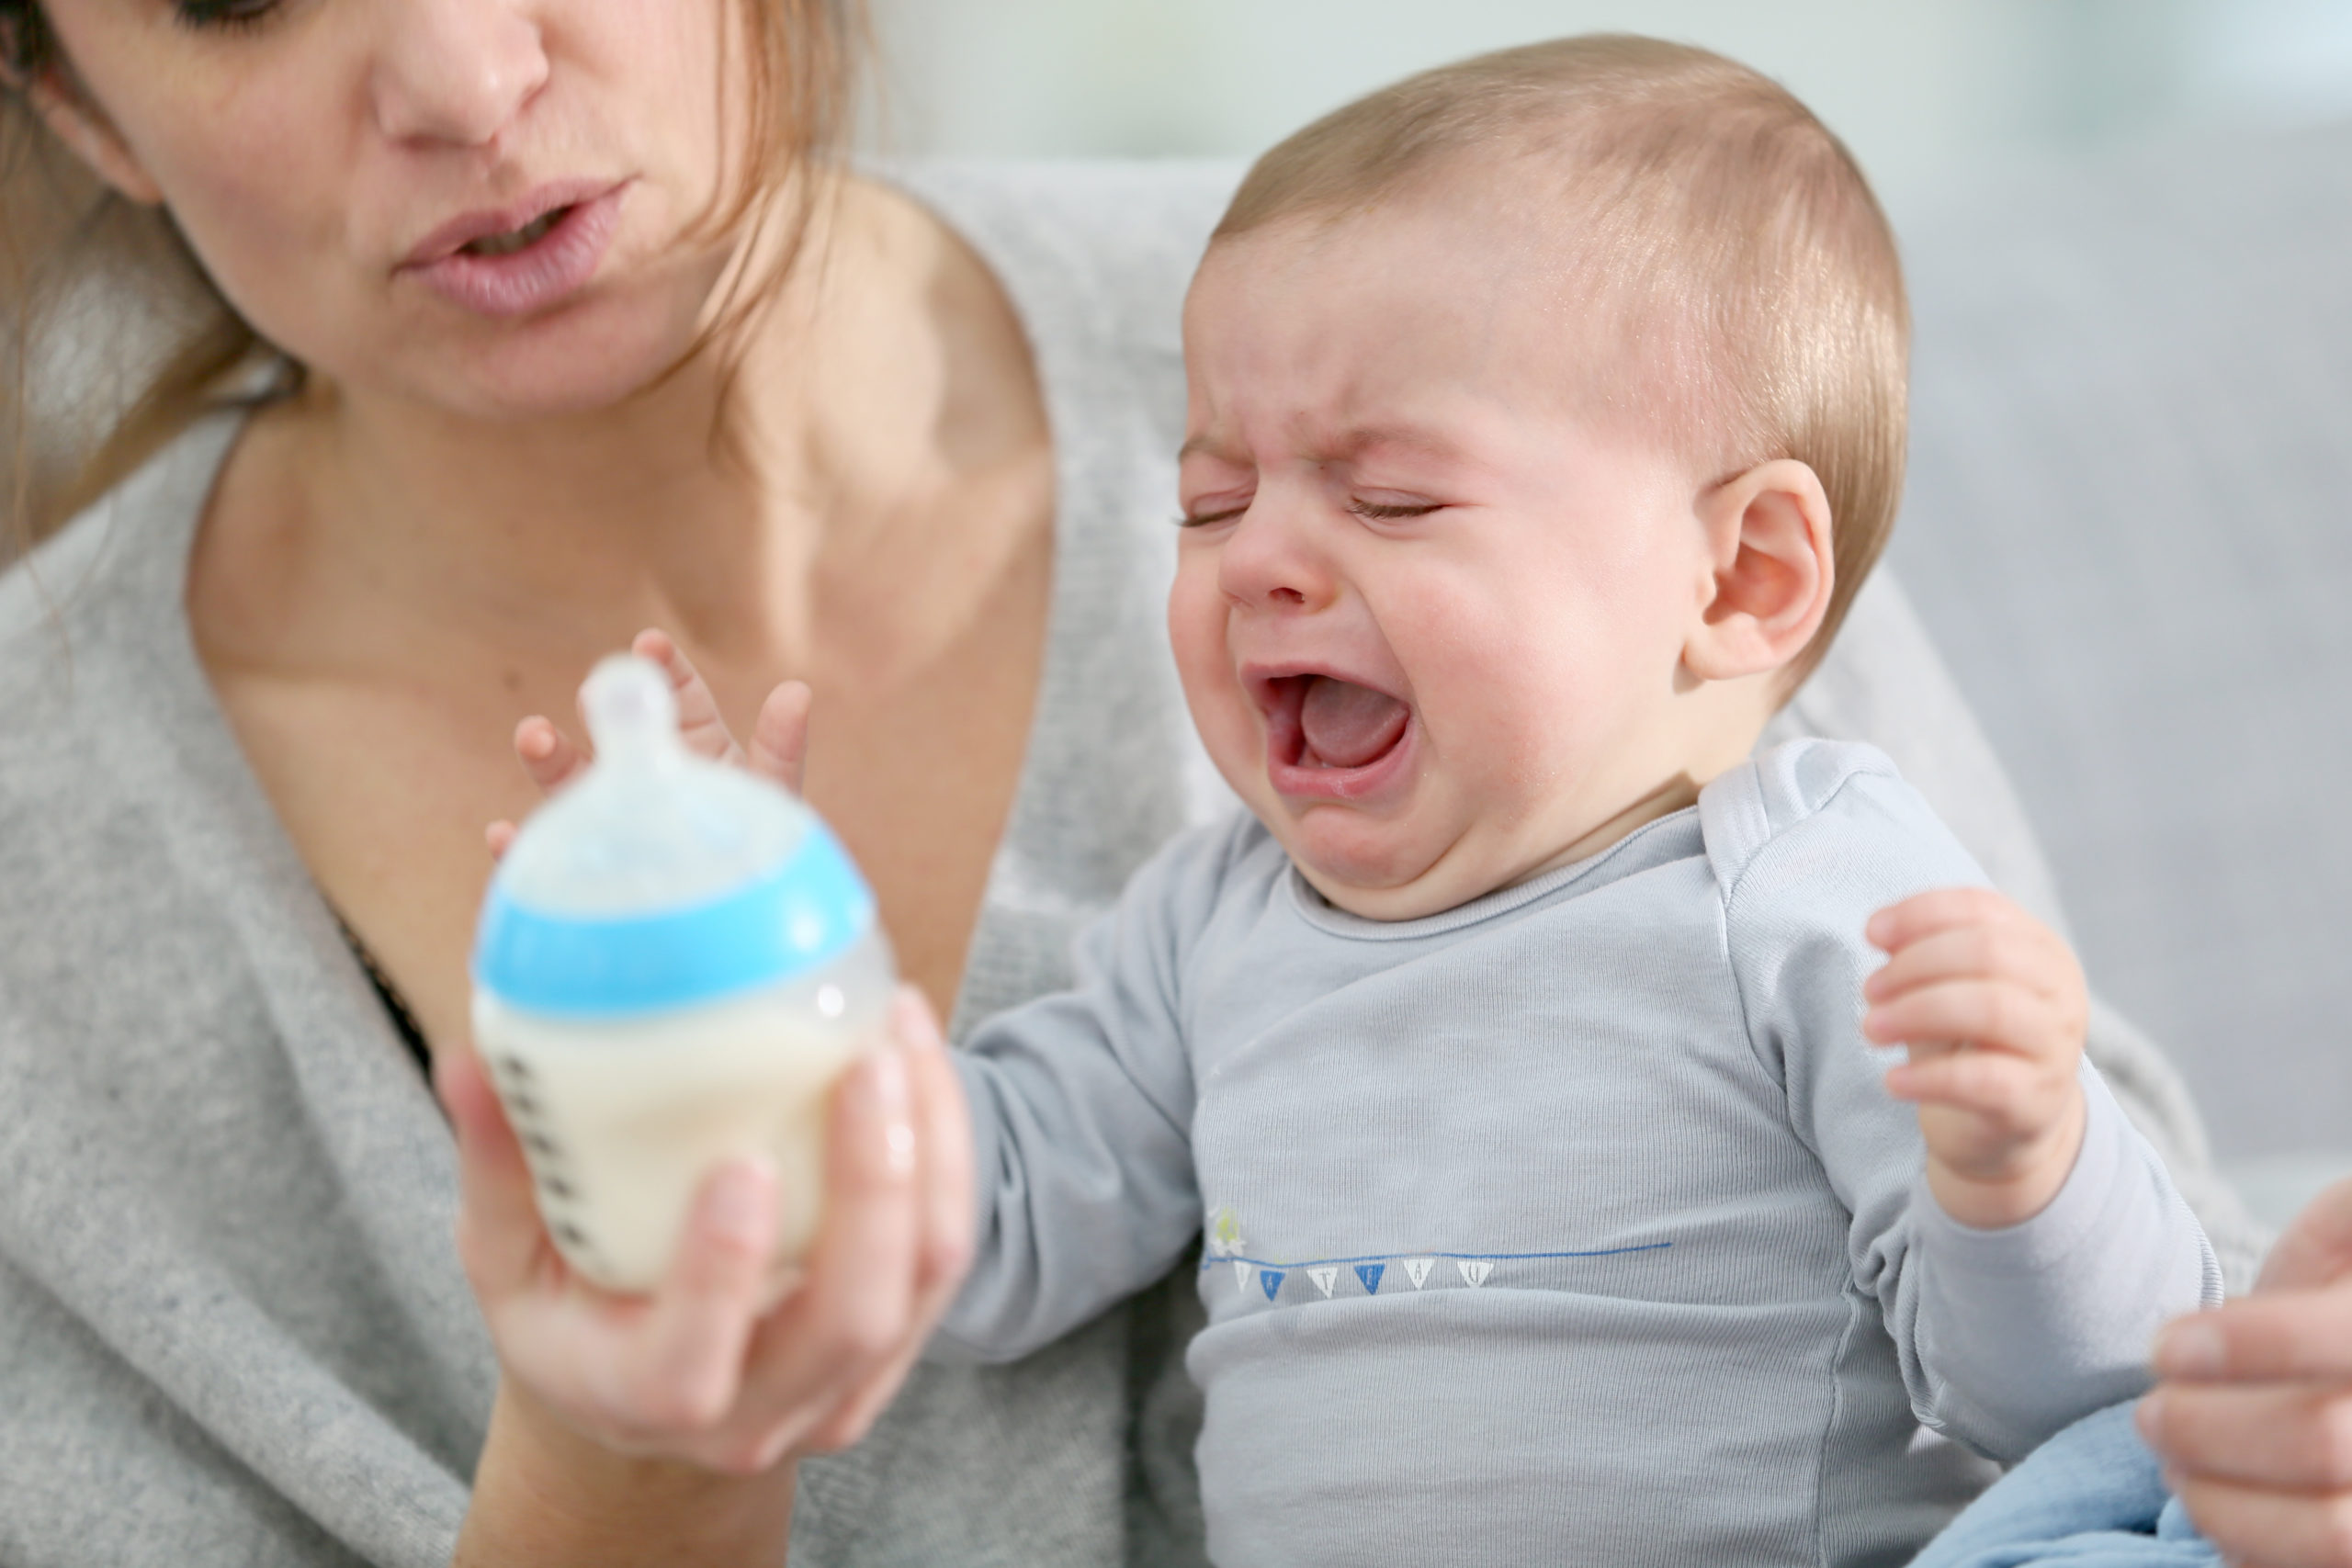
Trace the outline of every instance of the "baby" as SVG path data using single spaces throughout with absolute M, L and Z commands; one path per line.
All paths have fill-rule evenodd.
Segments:
M 960 1055 L 978 1150 L 978 1256 L 933 1354 L 1019 1358 L 1163 1276 L 1196 1244 L 1206 1322 L 1187 1354 L 1206 1402 L 1198 1461 L 1212 1555 L 1221 1563 L 1881 1564 L 1908 1561 L 1982 1477 L 1964 1446 L 2010 1461 L 2084 1415 L 2139 1393 L 2154 1327 L 2220 1295 L 2219 1269 L 2198 1225 L 2082 1055 L 2086 997 L 2064 943 L 1997 896 L 1917 794 L 1869 747 L 1804 740 L 1751 757 L 1767 721 L 1821 656 L 1884 541 L 1902 483 L 1906 314 L 1892 236 L 1849 154 L 1782 89 L 1713 54 L 1632 38 L 1586 38 L 1495 54 L 1403 82 L 1311 126 L 1258 163 L 1216 231 L 1186 307 L 1190 413 L 1170 636 L 1204 746 L 1251 814 L 1170 844 L 1079 945 L 1077 987 L 983 1023 Z
M 2212 1253 L 2154 1156 L 2082 1058 L 2081 980 L 2060 942 L 1996 896 L 1919 797 L 1868 747 L 1805 741 L 1749 757 L 1768 719 L 1823 651 L 1890 525 L 1902 470 L 1906 316 L 1892 238 L 1841 146 L 1782 89 L 1709 53 L 1633 39 L 1589 38 L 1496 54 L 1413 79 L 1335 113 L 1261 160 L 1219 226 L 1187 302 L 1189 423 L 1170 630 L 1189 705 L 1210 754 L 1252 815 L 1170 844 L 1080 944 L 1078 987 L 984 1023 L 962 1055 L 980 1155 L 979 1254 L 933 1353 L 1018 1358 L 1164 1274 L 1196 1241 L 1206 1323 L 1187 1353 L 1207 1410 L 1198 1454 L 1212 1555 L 1222 1563 L 1877 1563 L 1906 1561 L 1972 1485 L 1966 1446 L 2011 1460 L 2078 1416 L 2137 1392 L 2154 1326 L 2220 1295 Z M 1871 1042 L 1911 1044 L 1891 1072 Z

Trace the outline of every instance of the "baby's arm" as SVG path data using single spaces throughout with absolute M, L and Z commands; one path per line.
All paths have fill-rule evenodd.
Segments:
M 933 1353 L 1008 1360 L 1044 1346 L 1168 1272 L 1200 1229 L 1201 1213 L 1190 1144 L 1195 1091 L 1183 1028 L 1183 978 L 1198 937 L 1211 917 L 1235 831 L 1226 827 L 1181 836 L 1135 875 L 1113 909 L 1089 926 L 1074 948 L 1078 977 L 1071 990 L 1042 998 L 985 1021 L 956 1055 L 972 1112 L 978 1204 L 973 1262 L 963 1291 L 944 1319 Z
M 2075 1088 L 2055 1089 L 2033 1068 L 2042 1098 L 2064 1107 L 2080 1096 L 2080 1145 L 2057 1154 L 1996 1116 L 1989 1137 L 1961 1111 L 1939 1159 L 1949 1165 L 2023 1145 L 2028 1167 L 2057 1187 L 2015 1224 L 1975 1225 L 1948 1212 L 1934 1185 L 1920 1116 L 1890 1094 L 1883 1060 L 1862 1030 L 1864 983 L 1885 966 L 1863 934 L 1877 912 L 1934 889 L 1982 882 L 1982 874 L 1919 797 L 1878 758 L 1841 749 L 1760 759 L 1754 804 L 1713 807 L 1709 848 L 1745 838 L 1753 852 L 1735 858 L 1725 934 L 1759 1055 L 1781 1080 L 1793 1132 L 1813 1150 L 1849 1216 L 1848 1263 L 1854 1286 L 1875 1302 L 1919 1418 L 1998 1458 L 2015 1460 L 2075 1418 L 2143 1391 L 2153 1335 L 2166 1318 L 2219 1294 L 2219 1265 L 2161 1164 L 2080 1053 L 2058 1050 Z M 1984 1060 L 1996 1053 L 1973 1051 L 1935 1060 Z
M 1181 837 L 1135 876 L 1114 908 L 1085 931 L 1076 946 L 1077 982 L 1070 991 L 1040 998 L 987 1021 L 954 1057 L 971 1112 L 978 1213 L 976 1251 L 966 1284 L 932 1349 L 990 1361 L 1014 1359 L 1044 1345 L 1167 1273 L 1200 1227 L 1189 1142 L 1193 1086 L 1178 1021 L 1180 970 L 1213 901 L 1235 825 Z M 796 791 L 801 779 L 811 696 L 805 683 L 784 682 L 764 701 L 748 745 L 738 745 L 701 676 L 663 632 L 645 630 L 631 649 L 662 667 L 672 681 L 685 745 L 712 761 L 738 764 Z M 533 715 L 516 727 L 514 750 L 537 785 L 552 795 L 588 764 L 584 750 L 548 718 Z M 502 855 L 516 829 L 502 820 L 486 830 L 492 855 Z
M 2064 940 L 2003 896 L 1988 888 L 1948 888 L 1917 896 L 1875 913 L 1865 931 L 1870 941 L 1889 954 L 1889 962 L 1865 982 L 1863 1033 L 1875 1043 L 1905 1045 L 1910 1060 L 1886 1073 L 1887 1091 L 1916 1105 L 1925 1143 L 1928 1186 L 1945 1213 L 1972 1228 L 1995 1229 L 2022 1223 L 2045 1210 L 2073 1171 L 2083 1140 L 2086 1105 L 2078 1073 L 2087 1027 L 2088 998 L 2080 967 Z

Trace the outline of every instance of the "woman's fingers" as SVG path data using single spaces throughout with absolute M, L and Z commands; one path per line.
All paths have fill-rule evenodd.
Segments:
M 2352 1279 L 2352 1179 L 2346 1179 L 2326 1188 L 2302 1209 L 2274 1246 L 2264 1265 L 2257 1288 L 2259 1292 L 2311 1289 Z
M 801 1287 L 763 1326 L 743 1403 L 754 1426 L 772 1427 L 797 1417 L 796 1439 L 820 1425 L 873 1371 L 895 1356 L 912 1329 L 915 1263 L 922 1221 L 915 1186 L 917 1159 L 909 1070 L 901 1051 L 894 1044 L 877 1050 L 845 1075 L 838 1091 L 828 1138 L 826 1212 Z
M 2352 1495 L 2281 1492 L 2190 1476 L 2167 1476 L 2194 1524 L 2225 1556 L 2233 1568 L 2352 1568 Z
M 652 1298 L 608 1296 L 567 1275 L 544 1237 L 519 1150 L 481 1066 L 452 1057 L 442 1087 L 462 1145 L 467 1264 L 508 1367 L 548 1408 L 617 1451 L 675 1457 L 735 1475 L 761 1472 L 794 1451 L 838 1446 L 860 1436 L 896 1391 L 951 1296 L 970 1252 L 969 1123 L 935 1026 L 916 993 L 903 987 L 892 1016 L 893 1039 L 843 1077 L 829 1124 L 826 1218 L 799 1290 L 764 1316 L 778 1207 L 775 1176 L 764 1165 L 740 1159 L 714 1173 L 699 1193 L 669 1275 Z
M 943 1312 L 969 1266 L 975 1242 L 974 1164 L 970 1114 L 951 1056 L 922 995 L 908 987 L 898 999 L 899 1036 L 910 1054 L 922 1138 L 922 1181 L 925 1208 L 920 1285 Z
M 776 686 L 763 703 L 757 718 L 748 759 L 751 770 L 797 793 L 802 792 L 808 740 L 808 725 L 813 699 L 810 688 L 804 682 L 789 681 Z
M 2158 1337 L 2153 1362 L 2159 1377 L 2189 1382 L 2253 1382 L 2328 1379 L 2352 1381 L 2352 1285 L 2324 1289 L 2259 1293 L 2174 1321 Z
M 2346 1278 L 2352 1251 L 2352 1183 L 2338 1183 L 2308 1205 L 2273 1253 L 2258 1293 L 2173 1322 L 2159 1337 L 2153 1360 L 2163 1383 L 2143 1402 L 2138 1421 L 2143 1436 L 2166 1463 L 2166 1477 L 2198 1526 L 2236 1564 L 2301 1568 L 2352 1568 L 2352 1279 Z
M 528 1285 L 547 1242 L 524 1154 L 479 1057 L 470 1049 L 456 1048 L 435 1053 L 434 1086 L 456 1132 L 459 1164 L 460 1197 L 458 1243 L 461 1262 L 486 1308 Z
M 2209 1479 L 2287 1490 L 2352 1491 L 2352 1387 L 2340 1383 L 2290 1382 L 2236 1384 L 2165 1383 L 2143 1400 L 2137 1416 L 2141 1433 L 2175 1470 Z
M 899 1351 L 846 1396 L 833 1415 L 808 1435 L 808 1447 L 820 1451 L 843 1448 L 861 1439 L 899 1389 L 961 1284 L 971 1258 L 974 1218 L 970 1122 L 960 1083 L 929 1010 L 917 993 L 906 992 L 899 998 L 894 1031 L 909 1059 L 921 1156 L 919 1183 L 922 1195 L 922 1236 L 916 1256 L 916 1293 L 910 1331 Z
M 729 763 L 741 762 L 744 757 L 721 714 L 715 697 L 695 667 L 667 634 L 656 627 L 640 631 L 631 643 L 632 651 L 662 667 L 669 679 L 677 706 L 680 737 L 690 750 L 711 761 Z
M 758 1320 L 777 1234 L 778 1204 L 775 1172 L 763 1162 L 739 1158 L 726 1162 L 704 1181 L 683 1229 L 672 1267 L 660 1284 L 641 1324 L 637 1353 L 621 1374 L 628 1386 L 614 1392 L 614 1402 L 641 1429 L 691 1441 L 720 1427 L 737 1404 L 744 1354 Z
M 2173 1322 L 2159 1337 L 2153 1361 L 2163 1383 L 2143 1402 L 2138 1423 L 2143 1435 L 2166 1463 L 2166 1477 L 2200 1529 L 2235 1563 L 2296 1568 L 2352 1568 L 2352 1183 L 2338 1183 L 2306 1206 L 2271 1257 L 2258 1293 Z

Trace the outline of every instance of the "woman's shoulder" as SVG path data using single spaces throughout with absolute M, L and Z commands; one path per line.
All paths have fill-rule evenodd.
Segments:
M 85 828 L 128 797 L 136 780 L 151 773 L 158 749 L 169 749 L 180 710 L 201 705 L 209 694 L 194 661 L 182 600 L 187 545 L 235 421 L 223 419 L 200 423 L 0 577 L 0 711 L 9 716 L 0 733 L 0 861 L 13 891 L 40 885 L 36 870 L 71 881 L 74 863 L 103 852 Z M 9 900 L 9 913 L 38 919 L 39 899 Z
M 243 416 L 225 412 L 200 420 L 29 553 L 0 570 L 0 697 L 11 714 L 71 694 L 81 683 L 58 684 L 60 676 L 107 674 L 119 662 L 111 654 L 187 647 L 183 600 L 188 547 L 220 466 Z
M 1038 312 L 1032 302 L 1050 299 L 1057 307 L 1047 317 L 1105 342 L 1170 354 L 1177 352 L 1182 294 L 1243 168 L 1224 161 L 1130 160 L 1001 161 L 921 159 L 876 164 L 873 173 L 928 207 L 978 250 L 1001 276 L 1036 331 Z

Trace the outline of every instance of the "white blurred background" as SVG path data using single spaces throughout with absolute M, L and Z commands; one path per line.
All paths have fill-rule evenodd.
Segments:
M 1252 155 L 1317 114 L 1387 80 L 1469 52 L 1595 28 L 1638 31 L 1700 43 L 1764 70 L 1788 85 L 1849 142 L 1891 206 L 1899 211 L 1991 164 L 2090 150 L 2220 126 L 2281 125 L 2352 114 L 2352 0 L 874 0 L 882 45 L 884 94 L 868 141 L 889 150 L 991 155 Z

